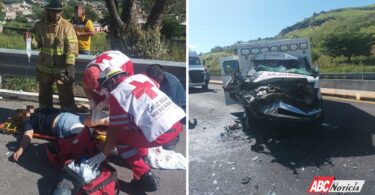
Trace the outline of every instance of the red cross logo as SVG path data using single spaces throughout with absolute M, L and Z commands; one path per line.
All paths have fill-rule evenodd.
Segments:
M 111 60 L 112 58 L 113 57 L 106 55 L 108 54 L 103 54 L 99 56 L 96 58 L 95 64 L 96 63 L 102 63 L 104 59 L 105 60 Z
M 150 82 L 146 81 L 142 83 L 137 81 L 133 81 L 129 83 L 134 86 L 136 87 L 132 92 L 133 95 L 138 99 L 144 94 L 145 94 L 152 99 L 155 99 L 153 98 L 157 97 L 157 93 L 151 89 L 154 87 Z

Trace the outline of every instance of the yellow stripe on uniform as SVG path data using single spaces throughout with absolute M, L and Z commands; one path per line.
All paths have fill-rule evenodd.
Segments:
M 52 48 L 50 48 L 42 47 L 41 50 L 42 53 L 45 54 L 52 56 L 53 56 L 54 52 Z
M 78 42 L 78 40 L 76 36 L 67 36 L 67 41 L 70 43 L 74 43 Z
M 76 58 L 74 54 L 70 53 L 69 52 L 66 56 L 66 64 L 75 64 L 75 60 Z
M 62 47 L 57 47 L 56 50 L 56 55 L 63 55 L 64 53 L 64 48 Z
M 44 48 L 41 48 L 41 52 L 44 54 L 46 54 L 52 56 L 55 54 L 58 55 L 63 55 L 64 53 L 64 48 L 62 47 L 58 47 L 57 46 L 56 51 L 55 53 L 53 48 L 42 47 Z

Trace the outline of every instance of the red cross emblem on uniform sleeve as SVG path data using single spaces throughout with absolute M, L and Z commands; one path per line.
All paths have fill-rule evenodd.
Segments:
M 152 99 L 155 99 L 153 98 L 157 97 L 157 93 L 151 89 L 153 88 L 151 87 L 155 87 L 148 81 L 143 82 L 133 81 L 129 83 L 137 88 L 132 91 L 132 93 L 138 100 L 143 94 L 145 94 Z
M 105 60 L 111 60 L 112 58 L 112 57 L 106 54 L 103 54 L 97 57 L 96 58 L 95 64 L 96 63 L 102 63 L 104 59 Z

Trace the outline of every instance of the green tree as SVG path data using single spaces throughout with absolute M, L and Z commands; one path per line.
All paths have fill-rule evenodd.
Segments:
M 149 14 L 146 23 L 142 26 L 138 24 L 138 19 L 141 18 L 138 12 L 137 4 L 135 0 L 121 0 L 121 3 L 117 0 L 105 0 L 105 3 L 108 10 L 108 17 L 105 21 L 110 27 L 108 35 L 110 43 L 112 49 L 117 49 L 133 57 L 146 58 L 160 58 L 166 51 L 165 46 L 161 38 L 160 29 L 160 24 L 159 20 L 167 3 L 167 0 L 154 0 L 153 2 L 147 1 L 147 3 L 150 3 L 150 8 L 145 9 L 145 12 Z
M 22 23 L 27 23 L 27 19 L 23 16 L 21 15 L 17 15 L 15 19 L 15 22 Z
M 324 48 L 324 53 L 330 56 L 334 57 L 343 56 L 347 57 L 348 61 L 350 62 L 352 56 L 370 56 L 372 47 L 375 43 L 375 39 L 373 35 L 369 33 L 347 32 L 343 33 L 333 33 L 328 35 L 323 40 L 322 44 Z
M 180 25 L 179 21 L 174 17 L 172 16 L 166 16 L 165 18 L 164 16 L 161 26 L 162 26 L 161 30 L 161 34 L 165 36 L 165 38 L 169 39 L 173 37 L 178 37 L 183 36 L 184 32 L 183 29 L 184 27 Z
M 222 52 L 223 50 L 223 48 L 219 46 L 215 46 L 215 47 L 211 49 L 211 52 L 214 52 L 212 53 L 217 52 Z
M 5 14 L 6 13 L 2 12 L 3 7 L 4 9 L 3 0 L 0 0 L 0 21 L 4 19 L 5 18 Z

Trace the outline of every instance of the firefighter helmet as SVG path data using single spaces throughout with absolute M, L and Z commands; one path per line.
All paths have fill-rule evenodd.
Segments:
M 63 8 L 63 6 L 60 0 L 50 0 L 49 2 L 45 7 L 45 9 L 56 10 L 62 10 Z

